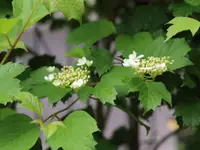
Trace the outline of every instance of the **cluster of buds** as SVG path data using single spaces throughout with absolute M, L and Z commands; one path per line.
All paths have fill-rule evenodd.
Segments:
M 87 83 L 90 77 L 90 72 L 88 68 L 93 62 L 86 59 L 86 62 L 84 58 L 82 58 L 78 60 L 78 62 L 77 66 L 81 66 L 77 68 L 75 68 L 71 66 L 64 66 L 61 70 L 60 72 L 56 73 L 54 72 L 55 68 L 56 67 L 50 67 L 46 69 L 51 73 L 49 75 L 44 77 L 44 79 L 53 83 L 53 85 L 63 87 L 69 87 L 75 90 L 79 89 L 81 87 Z M 84 59 L 84 64 L 83 62 Z
M 162 74 L 168 70 L 167 65 L 173 63 L 173 61 L 170 61 L 170 57 L 165 57 L 167 56 L 161 57 L 151 57 L 153 56 L 146 58 L 148 59 L 140 59 L 144 57 L 144 55 L 139 55 L 137 58 L 136 52 L 132 52 L 134 53 L 129 55 L 129 59 L 124 59 L 123 66 L 128 67 L 132 67 L 135 71 L 137 75 L 145 77 L 153 78 L 153 79 L 157 76 Z

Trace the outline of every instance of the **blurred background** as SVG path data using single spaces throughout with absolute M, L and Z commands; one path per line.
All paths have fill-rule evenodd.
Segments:
M 99 102 L 92 100 L 88 100 L 87 104 L 77 103 L 67 112 L 60 115 L 61 118 L 65 116 L 70 112 L 77 109 L 83 109 L 92 115 L 97 121 L 98 125 L 102 132 L 100 133 L 95 133 L 96 139 L 104 143 L 105 147 L 97 147 L 97 150 L 184 150 L 191 149 L 191 143 L 199 141 L 190 141 L 191 137 L 199 134 L 197 133 L 192 134 L 189 129 L 185 130 L 177 130 L 178 128 L 176 120 L 173 116 L 174 110 L 170 109 L 167 105 L 163 105 L 157 108 L 155 112 L 150 112 L 140 119 L 152 128 L 151 129 L 148 135 L 145 128 L 134 121 L 125 113 L 116 108 L 108 107 L 103 105 Z M 145 31 L 151 32 L 155 37 L 159 35 L 165 36 L 166 26 L 164 26 L 173 16 L 169 8 L 169 3 L 172 1 L 164 0 L 86 0 L 86 11 L 83 19 L 83 23 L 99 20 L 101 17 L 112 21 L 115 25 L 117 30 L 117 34 L 126 34 L 133 35 L 138 32 Z M 79 26 L 79 22 L 72 20 L 68 22 L 61 13 L 54 13 L 42 19 L 40 22 L 33 26 L 24 34 L 22 39 L 30 52 L 26 53 L 22 50 L 15 51 L 8 60 L 29 65 L 34 70 L 42 66 L 50 66 L 55 65 L 59 66 L 68 65 L 72 65 L 77 60 L 66 56 L 66 52 L 70 50 L 73 46 L 67 44 L 66 40 L 71 30 Z M 71 99 L 73 99 L 74 95 L 67 95 L 62 101 L 52 106 L 48 106 L 48 99 L 43 99 L 45 106 L 44 113 L 44 119 L 50 114 L 65 107 L 71 103 Z M 113 55 L 118 55 L 115 50 L 115 37 L 111 36 L 96 43 L 96 46 L 105 48 L 110 50 Z M 1 0 L 0 7 L 0 17 L 12 17 L 12 9 L 11 0 Z M 138 100 L 132 100 L 128 102 L 132 112 L 137 115 L 140 115 L 140 107 L 138 104 Z M 43 135 L 41 135 L 41 141 L 39 141 L 32 150 L 51 150 L 45 143 Z M 13 103 L 12 107 L 16 109 L 20 113 L 27 113 L 30 117 L 35 118 L 34 114 L 22 109 L 17 108 Z M 199 146 L 192 148 L 192 150 L 199 150 Z

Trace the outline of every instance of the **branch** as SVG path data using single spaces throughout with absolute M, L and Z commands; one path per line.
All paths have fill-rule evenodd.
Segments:
M 147 136 L 150 130 L 150 126 L 147 125 L 143 122 L 137 117 L 136 118 L 135 114 L 132 113 L 129 109 L 125 108 L 122 107 L 118 105 L 119 106 L 114 106 L 116 107 L 129 115 L 129 117 L 136 121 L 141 125 L 144 126 L 147 132 Z
M 141 125 L 144 126 L 147 132 L 147 135 L 149 133 L 150 129 L 150 127 L 136 117 L 130 110 L 126 108 L 122 108 L 122 107 L 118 105 L 119 106 L 114 106 L 116 107 L 129 115 L 129 117 L 136 121 Z M 90 97 L 91 99 L 98 100 L 98 99 L 91 96 Z
M 173 132 L 171 132 L 164 137 L 159 141 L 157 143 L 154 147 L 153 150 L 158 150 L 161 145 L 167 140 L 171 137 L 179 133 L 181 133 L 179 132 L 188 128 L 186 126 L 185 128 L 179 129 Z
M 14 42 L 14 44 L 12 45 L 9 39 L 8 40 L 8 42 L 11 47 L 7 52 L 3 59 L 2 58 L 1 64 L 4 64 L 7 59 L 11 53 L 15 48 L 17 44 L 22 36 L 31 18 L 40 2 L 40 0 L 38 0 L 35 5 L 34 4 L 33 10 L 27 20 L 24 26 L 19 33 L 19 34 Z M 8 38 L 8 37 L 6 35 L 6 38 Z
M 67 107 L 52 114 L 43 121 L 45 122 L 51 118 L 53 117 L 57 117 L 57 115 L 67 110 L 73 106 L 79 99 L 79 97 Z

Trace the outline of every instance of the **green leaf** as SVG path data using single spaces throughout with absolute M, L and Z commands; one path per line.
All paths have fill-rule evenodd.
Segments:
M 0 104 L 6 104 L 7 102 L 11 102 L 16 99 L 13 98 L 19 93 L 21 89 L 19 83 L 20 81 L 19 80 L 6 77 L 4 77 L 2 78 L 1 76 L 0 81 Z
M 17 76 L 23 72 L 24 72 L 27 67 L 27 66 L 20 64 L 9 62 L 9 63 L 2 65 L 0 65 L 0 78 L 6 77 L 7 78 L 13 78 Z
M 38 2 L 38 0 L 13 0 L 12 5 L 13 3 L 13 11 L 14 17 L 18 18 L 22 20 L 22 28 L 25 25 L 28 19 L 29 17 L 30 19 L 30 20 L 27 26 L 26 25 L 26 29 L 31 26 L 44 17 L 49 14 L 49 13 L 42 1 Z M 38 4 L 37 6 L 37 2 Z M 36 6 L 38 7 L 35 7 Z
M 132 9 L 133 11 L 129 10 L 132 12 L 124 14 L 123 18 L 123 22 L 119 25 L 118 24 L 117 29 L 118 33 L 122 33 L 130 35 L 132 35 L 139 32 L 146 31 L 154 31 L 159 29 L 162 28 L 163 24 L 165 24 L 168 20 L 166 13 L 166 5 L 139 5 L 141 6 L 137 6 L 136 9 Z
M 43 130 L 47 139 L 49 139 L 57 130 L 59 126 L 62 127 L 67 127 L 62 123 L 64 122 L 59 121 L 55 121 L 53 122 L 52 122 L 43 128 Z
M 78 92 L 79 98 L 85 103 L 88 99 L 91 94 L 93 94 L 93 89 L 94 91 L 93 87 L 89 86 L 85 85 L 87 86 L 82 87 Z
M 95 22 L 91 22 L 83 25 L 78 28 L 77 28 L 71 32 L 67 40 L 68 43 L 71 44 L 79 44 L 83 43 L 87 45 L 87 46 L 91 46 L 96 42 L 104 37 L 106 37 L 110 35 L 111 34 L 116 32 L 114 25 L 113 26 L 112 22 L 105 20 L 100 20 Z
M 71 113 L 64 121 L 64 126 L 65 124 L 66 128 L 60 127 L 58 127 L 57 131 L 53 134 L 47 142 L 50 146 L 51 146 L 52 150 L 56 150 L 60 148 L 63 148 L 63 150 L 88 150 L 95 149 L 96 142 L 93 137 L 92 134 L 93 133 L 97 131 L 98 131 L 98 126 L 97 128 L 96 122 L 90 115 L 83 111 L 78 111 Z
M 198 102 L 194 102 L 196 103 L 188 103 L 180 105 L 178 105 L 175 109 L 175 115 L 178 116 L 182 116 L 183 121 L 185 125 L 188 125 L 192 127 L 193 128 L 197 127 L 200 123 L 200 103 Z
M 99 75 L 100 76 L 104 74 L 105 73 L 110 70 L 113 64 L 113 61 L 112 56 L 108 50 L 104 49 L 96 49 L 92 51 L 91 58 L 93 61 L 93 65 L 96 69 Z
M 0 111 L 0 121 L 11 115 L 14 115 L 15 113 L 15 111 L 9 108 L 1 108 Z
M 122 52 L 123 54 L 123 56 L 128 57 L 128 55 L 132 53 L 134 51 L 139 50 L 137 51 L 142 51 L 144 49 L 151 43 L 152 43 L 153 40 L 151 34 L 147 32 L 141 32 L 134 35 L 135 36 L 122 35 L 118 36 L 116 40 L 116 48 L 117 50 Z
M 200 5 L 200 1 L 198 0 L 184 0 L 185 2 L 191 5 L 195 6 L 199 6 Z
M 0 51 L 6 51 L 11 48 L 10 47 L 10 46 L 7 39 L 4 37 L 0 35 Z M 19 41 L 15 47 L 15 49 L 20 48 L 25 50 L 26 51 L 27 51 L 26 46 L 25 48 L 24 42 L 20 41 Z M 13 44 L 15 40 L 14 38 L 10 38 L 11 44 Z
M 53 5 L 54 1 L 50 0 L 43 0 L 43 3 L 47 10 L 48 10 L 49 14 L 54 11 L 54 6 Z
M 54 86 L 53 84 L 45 80 L 44 77 L 49 74 L 51 74 L 47 71 L 47 67 L 43 67 L 36 70 L 31 73 L 29 78 L 22 82 L 21 85 L 23 88 L 23 90 L 27 90 L 34 95 L 40 98 L 43 98 L 48 97 L 49 103 L 53 104 L 54 103 L 58 101 L 62 98 L 68 93 L 71 92 L 71 89 L 63 88 Z M 56 72 L 59 70 L 57 69 L 55 72 Z
M 16 115 L 11 115 L 0 121 L 0 150 L 27 150 L 31 148 L 36 142 L 39 136 L 40 132 L 39 128 L 35 125 L 34 124 L 30 124 L 31 120 L 29 117 L 21 114 L 14 114 Z
M 63 88 L 54 86 L 52 83 L 46 83 L 44 84 L 40 84 L 37 86 L 33 86 L 31 87 L 30 92 L 34 94 L 35 96 L 36 94 L 39 98 L 43 98 L 48 97 L 48 100 L 50 104 L 53 104 L 61 100 L 66 94 L 71 92 L 72 90 L 69 88 Z
M 43 104 L 42 102 L 38 100 L 38 98 L 30 93 L 26 92 L 21 92 L 15 97 L 19 100 L 23 102 L 19 105 L 19 106 L 23 108 L 25 108 L 34 112 L 40 116 L 44 115 L 43 114 Z
M 75 47 L 73 48 L 68 52 L 67 51 L 66 56 L 71 57 L 81 58 L 86 56 L 86 53 L 84 48 Z
M 143 105 L 146 111 L 153 110 L 155 110 L 157 106 L 159 106 L 161 104 L 162 100 L 163 99 L 169 103 L 171 106 L 171 95 L 167 90 L 164 84 L 160 82 L 151 82 L 142 80 L 137 78 L 133 78 L 133 81 L 132 79 L 130 88 L 131 87 L 130 91 L 135 92 L 135 91 L 139 91 L 140 92 L 139 97 L 139 99 Z
M 96 144 L 96 150 L 117 150 L 117 146 L 112 144 L 111 142 L 107 141 L 101 141 L 100 144 L 99 142 L 97 146 Z
M 169 10 L 172 11 L 174 16 L 179 17 L 179 16 L 186 17 L 190 16 L 194 13 L 192 12 L 200 12 L 200 8 L 199 7 L 190 5 L 184 2 L 179 2 L 181 3 L 173 3 L 169 5 Z
M 7 35 L 17 23 L 19 20 L 18 18 L 9 19 L 3 18 L 1 19 L 0 20 L 0 33 L 4 35 Z
M 97 84 L 94 89 L 94 93 L 93 93 L 103 104 L 108 103 L 115 105 L 114 104 L 114 100 L 116 99 L 117 93 L 114 87 L 111 86 L 104 82 L 101 82 Z
M 106 103 L 107 102 L 113 104 L 114 104 L 114 100 L 116 99 L 116 95 L 119 94 L 124 93 L 124 88 L 125 87 L 121 88 L 123 86 L 127 87 L 130 80 L 131 80 L 134 75 L 134 73 L 132 69 L 128 67 L 116 66 L 117 67 L 113 67 L 111 71 L 110 71 L 102 77 L 100 82 L 96 85 L 94 89 L 94 93 L 93 94 L 98 98 L 99 98 L 102 103 Z M 127 88 L 127 94 L 129 89 Z M 126 94 L 126 91 L 125 92 Z
M 198 30 L 200 26 L 200 22 L 192 18 L 184 17 L 175 17 L 174 19 L 169 22 L 168 23 L 168 24 L 172 24 L 167 30 L 167 37 L 166 41 L 167 41 L 172 38 L 172 37 L 178 33 L 181 33 L 179 32 L 190 30 L 193 36 L 195 35 L 195 34 Z
M 67 20 L 73 19 L 71 18 L 78 20 L 81 24 L 82 20 L 82 15 L 84 14 L 85 10 L 84 4 L 84 0 L 56 0 L 55 3 L 55 7 L 60 9 L 60 11 L 69 19 Z

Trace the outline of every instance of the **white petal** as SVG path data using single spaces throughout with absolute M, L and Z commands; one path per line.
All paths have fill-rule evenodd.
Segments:
M 77 65 L 80 66 L 85 65 L 87 63 L 87 59 L 84 57 L 80 58 L 82 59 L 78 59 L 78 61 Z
M 47 68 L 48 73 L 49 72 L 53 72 L 55 70 L 55 66 L 51 66 Z
M 83 79 L 79 79 L 77 82 L 79 87 L 80 87 L 84 84 L 84 80 Z
M 86 65 L 89 67 L 90 66 L 93 64 L 93 61 L 87 61 Z
M 144 57 L 144 55 L 139 55 L 137 58 L 139 59 Z
M 48 79 L 49 77 L 49 81 L 52 81 L 54 78 L 54 74 L 49 74 Z
M 129 55 L 130 60 L 131 59 L 135 59 L 137 54 L 136 53 L 134 50 L 133 53 Z
M 59 80 L 54 80 L 53 83 L 55 86 L 59 86 L 61 83 L 61 81 Z
M 130 61 L 129 59 L 125 59 L 124 58 L 123 63 L 122 65 L 126 67 L 130 67 L 131 66 Z
M 47 81 L 49 81 L 49 80 L 48 76 L 46 76 L 43 78 Z

